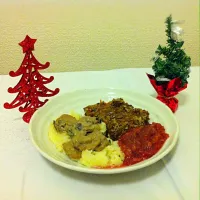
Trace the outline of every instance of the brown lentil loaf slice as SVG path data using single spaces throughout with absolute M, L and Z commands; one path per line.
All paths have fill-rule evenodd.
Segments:
M 117 98 L 119 99 L 114 99 L 111 101 L 107 103 L 103 101 L 99 101 L 101 102 L 93 105 L 90 105 L 84 108 L 85 115 L 88 116 L 95 117 L 100 120 L 106 123 L 107 131 L 107 135 L 113 140 L 118 140 L 120 136 L 126 132 L 130 129 L 141 126 L 149 124 L 149 115 L 148 111 L 139 108 L 135 108 L 127 103 L 121 98 Z

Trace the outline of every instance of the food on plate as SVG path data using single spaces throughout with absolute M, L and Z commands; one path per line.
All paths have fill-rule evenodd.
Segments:
M 87 117 L 89 116 L 80 117 L 78 121 L 75 117 L 71 116 L 73 115 L 63 114 L 53 122 L 56 130 L 59 132 L 63 133 L 64 132 L 71 136 L 78 135 L 76 134 L 81 133 L 88 134 L 96 131 L 97 132 L 102 132 L 102 126 L 101 122 L 94 117 Z
M 57 130 L 55 128 L 53 123 L 51 123 L 49 127 L 48 135 L 51 142 L 54 143 L 55 146 L 58 151 L 63 152 L 63 144 L 66 142 L 70 141 L 70 136 L 65 133 L 61 133 L 57 132 Z
M 121 98 L 118 98 L 106 103 L 103 101 L 99 101 L 101 102 L 93 105 L 90 105 L 84 108 L 85 114 L 87 116 L 95 117 L 102 121 L 106 123 L 107 131 L 107 133 L 112 140 L 118 140 L 121 135 L 126 132 L 130 129 L 148 124 L 149 124 L 149 115 L 148 111 L 139 108 L 135 108 L 127 103 Z
M 85 112 L 85 116 L 82 116 L 73 111 L 69 114 L 64 114 L 57 118 L 49 127 L 49 137 L 52 143 L 54 143 L 56 147 L 59 151 L 64 153 L 71 159 L 85 166 L 95 168 L 111 168 L 127 166 L 140 162 L 149 158 L 156 154 L 162 147 L 169 136 L 165 131 L 165 129 L 161 124 L 153 122 L 151 125 L 149 122 L 149 115 L 148 111 L 139 108 L 135 108 L 127 103 L 121 98 L 106 102 L 101 101 L 99 103 L 83 108 Z
M 70 135 L 74 126 L 75 125 L 77 121 L 75 117 L 72 116 L 67 114 L 65 114 L 61 115 L 58 119 L 55 119 L 57 120 L 53 122 L 56 130 L 59 132 L 65 132 L 69 134 Z
M 119 166 L 123 164 L 124 158 L 124 154 L 121 150 L 119 146 L 117 141 L 115 141 L 113 142 L 101 151 L 94 151 L 86 150 L 82 152 L 82 156 L 80 160 L 79 159 L 79 163 L 84 165 L 88 167 L 99 168 L 105 168 Z
M 105 147 L 109 145 L 109 141 L 105 135 L 103 134 L 106 130 L 105 125 L 105 123 L 99 123 L 101 122 L 94 117 L 92 117 L 84 116 L 79 118 L 79 120 L 72 116 L 67 114 L 63 114 L 53 122 L 54 126 L 54 130 L 51 125 L 50 127 L 49 136 L 51 140 L 55 141 L 55 143 L 57 147 L 60 151 L 64 150 L 67 155 L 72 159 L 80 159 L 81 157 L 81 152 L 85 150 L 89 150 L 100 151 L 104 149 Z M 62 149 L 61 146 L 61 142 L 62 144 Z
M 84 132 L 78 132 L 77 134 L 72 137 L 71 141 L 68 142 L 63 144 L 63 148 L 66 154 L 72 159 L 77 159 L 81 158 L 81 152 L 85 150 L 90 150 L 97 151 L 97 152 L 102 150 L 107 146 L 109 145 L 109 141 L 100 131 L 96 131 L 89 133 L 82 131 Z
M 118 142 L 119 145 L 125 155 L 125 159 L 123 164 L 127 166 L 130 165 L 140 162 L 149 158 L 156 154 L 161 148 L 169 136 L 169 135 L 165 133 L 165 129 L 164 128 L 161 124 L 157 123 L 151 123 L 153 124 L 146 125 L 142 127 L 138 127 L 134 129 L 128 131 L 128 132 L 121 136 Z

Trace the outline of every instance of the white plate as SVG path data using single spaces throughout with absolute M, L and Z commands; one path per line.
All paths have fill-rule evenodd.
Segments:
M 60 166 L 73 170 L 81 172 L 99 174 L 108 174 L 121 173 L 136 170 L 150 165 L 154 163 L 163 158 L 166 154 L 170 152 L 175 145 L 178 139 L 179 127 L 176 119 L 174 115 L 169 108 L 162 103 L 156 99 L 150 96 L 132 91 L 115 89 L 103 88 L 105 89 L 101 89 L 81 90 L 68 93 L 55 97 L 50 100 L 33 115 L 29 125 L 31 139 L 34 145 L 41 154 L 46 158 L 52 162 Z M 146 109 L 150 113 L 150 117 L 151 121 L 158 122 L 162 124 L 165 127 L 166 131 L 170 136 L 167 140 L 164 145 L 157 154 L 150 158 L 146 160 L 131 166 L 121 168 L 111 169 L 100 169 L 88 168 L 70 160 L 66 155 L 57 151 L 54 146 L 51 142 L 48 137 L 48 128 L 51 122 L 64 113 L 68 113 L 73 110 L 79 113 L 84 114 L 83 108 L 88 105 L 94 104 L 99 102 L 100 100 L 109 101 L 115 98 L 119 98 L 119 97 L 123 98 L 127 102 L 135 107 Z

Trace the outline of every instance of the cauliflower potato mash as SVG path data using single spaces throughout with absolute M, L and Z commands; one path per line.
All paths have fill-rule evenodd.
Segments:
M 110 144 L 101 151 L 86 150 L 82 151 L 81 156 L 81 158 L 77 161 L 81 164 L 88 167 L 107 167 L 118 166 L 122 164 L 124 159 L 124 155 L 119 146 L 118 145 L 117 141 L 114 141 L 110 140 Z M 49 127 L 49 130 L 48 135 L 50 140 L 55 146 L 57 150 L 64 153 L 63 144 L 67 142 L 71 141 L 71 139 L 69 135 L 65 132 L 58 132 L 55 127 L 53 123 L 51 123 Z M 82 116 L 78 114 L 71 110 L 70 115 L 72 116 L 79 120 Z M 103 134 L 106 130 L 106 124 L 101 122 L 100 127 L 101 131 Z

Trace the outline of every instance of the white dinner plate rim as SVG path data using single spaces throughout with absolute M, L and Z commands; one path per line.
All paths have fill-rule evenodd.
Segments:
M 165 106 L 168 111 L 170 111 L 174 119 L 176 124 L 177 130 L 175 134 L 174 139 L 167 149 L 152 159 L 149 159 L 149 161 L 143 164 L 142 162 L 140 165 L 133 165 L 125 167 L 120 168 L 106 169 L 102 169 L 90 168 L 78 166 L 71 165 L 55 159 L 50 156 L 46 152 L 42 151 L 38 145 L 33 138 L 33 133 L 31 127 L 33 121 L 41 111 L 42 110 L 44 106 L 46 106 L 51 103 L 51 99 L 49 99 L 45 105 L 37 110 L 32 117 L 29 123 L 29 128 L 30 138 L 33 144 L 40 154 L 48 160 L 57 165 L 74 171 L 87 173 L 98 174 L 112 174 L 123 173 L 137 170 L 151 165 L 162 159 L 165 156 L 173 149 L 177 142 L 179 135 L 179 124 L 176 118 L 170 109 L 161 102 L 157 101 L 158 104 L 162 104 L 162 106 Z M 131 92 L 145 96 L 147 96 L 152 99 L 156 100 L 155 98 L 147 94 L 135 91 L 135 90 L 117 88 L 111 87 L 106 87 L 108 88 L 103 88 L 85 89 L 75 90 L 68 92 L 63 93 L 52 98 L 52 101 L 54 98 L 58 98 L 65 95 L 69 95 L 72 93 L 88 90 L 86 91 L 92 91 L 101 89 L 102 90 L 114 90 L 127 92 Z

